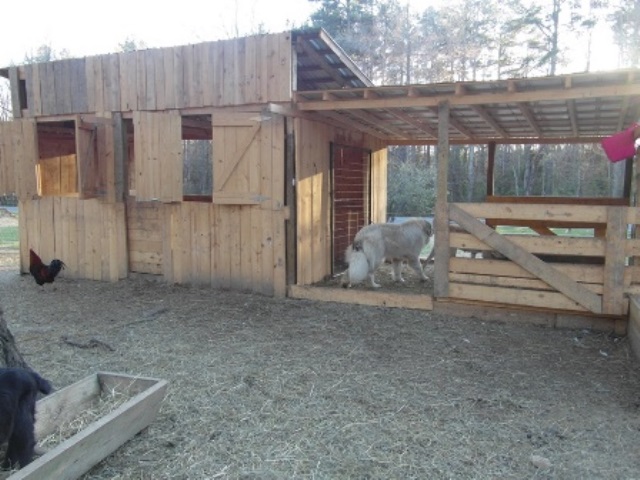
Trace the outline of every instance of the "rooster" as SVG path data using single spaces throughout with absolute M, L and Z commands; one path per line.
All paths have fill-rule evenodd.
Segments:
M 65 263 L 58 259 L 52 260 L 49 265 L 44 264 L 38 255 L 30 248 L 30 263 L 29 270 L 31 274 L 35 279 L 36 283 L 41 286 L 45 283 L 53 283 L 55 278 L 61 270 L 65 268 Z

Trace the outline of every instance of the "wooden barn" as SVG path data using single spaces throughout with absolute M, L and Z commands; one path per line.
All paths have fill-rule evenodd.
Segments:
M 63 258 L 70 277 L 115 281 L 136 273 L 160 276 L 167 282 L 203 284 L 268 294 L 478 313 L 498 307 L 509 313 L 524 308 L 546 323 L 560 324 L 567 318 L 586 318 L 594 325 L 607 324 L 624 331 L 629 308 L 628 295 L 640 292 L 640 272 L 633 259 L 640 254 L 640 241 L 628 237 L 629 227 L 640 223 L 633 193 L 637 188 L 632 158 L 626 162 L 626 187 L 622 198 L 506 198 L 493 195 L 491 172 L 497 145 L 531 143 L 593 143 L 625 128 L 640 117 L 640 71 L 634 70 L 494 81 L 374 87 L 325 31 L 287 32 L 175 47 L 105 55 L 4 68 L 0 72 L 10 83 L 14 121 L 0 123 L 0 192 L 15 192 L 19 198 L 21 270 L 27 272 L 29 247 L 46 258 Z M 386 221 L 387 147 L 391 145 L 436 145 L 438 156 L 434 292 L 412 295 L 313 287 L 336 272 L 344 250 L 362 224 Z M 484 203 L 450 203 L 447 198 L 448 151 L 451 144 L 489 144 L 487 197 Z M 194 174 L 200 189 L 192 189 L 186 160 L 195 146 L 208 152 L 205 167 Z M 501 252 L 503 259 L 449 258 L 450 246 Z M 591 238 L 559 237 L 551 228 L 594 228 Z M 501 225 L 528 225 L 535 235 L 501 235 L 494 229 Z M 552 258 L 570 255 L 575 261 L 554 262 Z M 584 264 L 579 256 L 600 260 Z M 450 222 L 463 228 L 450 233 Z

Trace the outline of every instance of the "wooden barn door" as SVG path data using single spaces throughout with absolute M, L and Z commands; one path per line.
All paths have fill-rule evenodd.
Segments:
M 369 223 L 370 217 L 370 151 L 360 148 L 333 144 L 331 158 L 332 184 L 332 243 L 333 273 L 345 269 L 344 253 L 359 229 Z

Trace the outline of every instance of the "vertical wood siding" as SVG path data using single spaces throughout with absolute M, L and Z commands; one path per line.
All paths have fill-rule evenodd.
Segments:
M 307 285 L 320 281 L 332 273 L 331 204 L 332 200 L 330 193 L 330 146 L 332 142 L 372 150 L 372 163 L 376 169 L 372 171 L 371 182 L 371 220 L 375 222 L 384 222 L 386 213 L 386 150 L 382 143 L 364 134 L 350 132 L 321 123 L 297 118 L 295 122 L 296 141 L 297 242 L 297 285 Z
M 28 273 L 29 259 L 29 249 L 33 248 L 47 264 L 52 258 L 59 258 L 65 262 L 66 268 L 63 275 L 75 278 L 84 278 L 96 280 L 115 281 L 126 277 L 127 272 L 124 204 L 104 203 L 94 199 L 86 200 L 75 198 L 53 197 L 45 197 L 39 199 L 19 202 L 20 220 L 20 248 L 21 272 Z
M 27 93 L 27 116 L 56 115 L 110 111 L 158 110 L 212 106 L 229 106 L 270 102 L 291 101 L 291 34 L 287 32 L 190 45 L 62 60 L 22 67 Z
M 26 200 L 38 194 L 38 189 L 36 177 L 36 165 L 38 158 L 38 147 L 35 120 L 25 119 L 8 122 L 0 122 L 0 188 L 3 193 L 16 192 L 20 200 Z

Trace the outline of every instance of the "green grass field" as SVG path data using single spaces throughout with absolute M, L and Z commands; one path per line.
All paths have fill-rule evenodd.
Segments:
M 0 227 L 0 248 L 12 248 L 19 249 L 19 240 L 18 227 Z
M 572 229 L 568 228 L 550 228 L 554 233 L 559 236 L 588 237 L 594 237 L 594 230 L 587 228 L 576 228 Z M 498 226 L 497 231 L 502 234 L 508 234 L 515 235 L 519 234 L 536 235 L 534 231 L 527 227 Z

